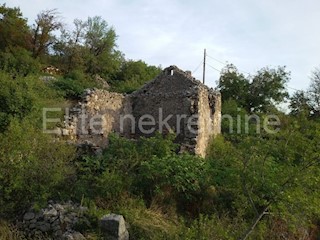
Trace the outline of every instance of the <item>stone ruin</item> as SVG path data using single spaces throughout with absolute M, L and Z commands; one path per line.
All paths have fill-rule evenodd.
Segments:
M 140 89 L 130 94 L 121 94 L 98 89 L 86 90 L 80 102 L 75 106 L 71 108 L 65 118 L 65 128 L 59 130 L 59 134 L 63 135 L 80 144 L 89 142 L 98 147 L 106 147 L 108 144 L 108 135 L 113 132 L 128 138 L 137 138 L 141 136 L 152 136 L 157 132 L 164 134 L 171 132 L 176 134 L 176 141 L 180 146 L 180 151 L 188 151 L 201 156 L 205 156 L 208 143 L 211 138 L 221 132 L 221 97 L 220 93 L 213 90 L 194 78 L 189 71 L 184 72 L 175 66 L 170 66 L 162 71 L 156 78 L 147 83 Z

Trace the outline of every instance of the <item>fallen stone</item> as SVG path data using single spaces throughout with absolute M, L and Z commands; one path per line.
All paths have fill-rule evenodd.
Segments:
M 34 224 L 30 224 L 29 227 L 29 229 L 33 229 L 36 228 L 36 224 L 32 223 Z
M 86 240 L 86 239 L 81 233 L 77 232 L 74 231 L 74 232 L 71 231 L 69 232 L 64 233 L 62 237 L 63 237 L 64 240 Z
M 27 221 L 31 220 L 35 218 L 35 214 L 32 212 L 28 212 L 24 215 L 23 219 L 26 221 Z
M 39 226 L 38 227 L 39 230 L 43 232 L 48 232 L 50 229 L 50 224 L 46 223 L 43 224 Z
M 128 240 L 129 238 L 129 233 L 126 227 L 126 224 L 124 219 L 122 215 L 111 214 L 103 216 L 100 220 L 100 227 L 102 232 L 105 239 L 124 240 Z
M 53 217 L 57 217 L 58 213 L 56 209 L 52 208 L 50 209 L 48 209 L 44 211 L 43 215 L 48 218 Z

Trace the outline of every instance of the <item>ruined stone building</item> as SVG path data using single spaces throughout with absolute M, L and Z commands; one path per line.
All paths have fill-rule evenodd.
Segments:
M 153 136 L 157 131 L 162 133 L 173 132 L 176 134 L 176 142 L 180 144 L 181 151 L 187 150 L 201 156 L 205 156 L 207 146 L 210 139 L 214 136 L 220 133 L 221 128 L 220 124 L 221 120 L 221 94 L 209 88 L 193 77 L 189 72 L 185 72 L 174 66 L 170 66 L 162 71 L 159 76 L 147 83 L 140 89 L 128 95 L 111 92 L 104 90 L 86 90 L 82 100 L 77 105 L 70 109 L 70 113 L 66 120 L 66 128 L 62 130 L 63 135 L 68 135 L 71 139 L 80 143 L 85 141 L 89 141 L 99 146 L 103 147 L 107 146 L 107 138 L 110 132 L 114 132 L 129 138 L 136 138 L 140 136 Z

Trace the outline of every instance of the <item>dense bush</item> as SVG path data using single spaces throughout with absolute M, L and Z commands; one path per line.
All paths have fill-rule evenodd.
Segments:
M 75 164 L 77 168 L 78 175 L 77 192 L 79 197 L 79 192 L 89 197 L 100 197 L 103 192 L 105 197 L 108 195 L 107 190 L 101 188 L 110 188 L 108 187 L 104 187 L 107 182 L 109 186 L 114 186 L 113 190 L 110 189 L 109 195 L 118 195 L 122 192 L 131 192 L 139 195 L 142 193 L 141 186 L 138 186 L 142 175 L 142 164 L 150 160 L 154 157 L 163 158 L 167 156 L 171 156 L 174 153 L 176 146 L 172 141 L 173 137 L 170 135 L 165 138 L 159 134 L 151 139 L 142 138 L 137 141 L 134 141 L 123 138 L 116 135 L 111 135 L 109 141 L 109 146 L 105 151 L 102 156 L 80 156 L 77 160 Z M 92 186 L 91 187 L 87 189 L 88 186 Z
M 38 123 L 42 128 L 42 120 L 41 122 L 42 114 L 42 107 L 50 107 L 54 106 L 61 105 L 62 101 L 57 92 L 48 87 L 45 82 L 41 80 L 36 76 L 22 77 L 18 77 L 14 79 L 8 74 L 0 71 L 0 81 L 1 85 L 0 92 L 0 132 L 5 131 L 11 120 L 15 118 L 21 120 L 28 116 L 32 115 L 33 122 L 34 124 Z
M 21 48 L 18 47 L 14 48 L 6 49 L 6 51 L 2 52 L 0 52 L 0 69 L 11 74 L 13 76 L 26 76 L 30 74 L 32 74 L 39 73 L 40 69 L 40 64 L 36 59 L 32 58 L 31 53 L 27 51 L 28 50 Z
M 80 71 L 76 70 L 69 73 L 63 77 L 59 77 L 58 79 L 53 81 L 52 84 L 53 89 L 57 90 L 64 98 L 71 99 L 79 99 L 83 93 L 85 89 L 90 88 L 98 87 L 98 86 L 97 82 L 96 84 L 93 79 L 82 72 Z
M 123 62 L 121 67 L 119 71 L 115 75 L 112 79 L 111 84 L 112 82 L 112 90 L 117 92 L 130 93 L 140 88 L 144 84 L 149 81 L 153 79 L 160 73 L 161 69 L 160 67 L 150 66 L 141 60 L 137 61 L 129 60 L 124 62 Z
M 0 170 L 0 203 L 1 207 L 0 212 L 0 217 L 5 217 L 14 216 L 34 204 L 43 204 L 50 198 L 55 197 L 60 194 L 56 191 L 61 183 L 62 185 L 64 181 L 72 171 L 70 163 L 74 155 L 74 147 L 62 143 L 56 142 L 49 136 L 45 135 L 35 128 L 27 121 L 23 121 L 13 120 L 10 125 L 7 131 L 0 136 Z

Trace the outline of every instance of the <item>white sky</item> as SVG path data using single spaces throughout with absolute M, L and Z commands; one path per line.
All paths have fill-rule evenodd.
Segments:
M 87 0 L 10 0 L 5 3 L 11 7 L 18 6 L 31 24 L 38 13 L 42 10 L 57 8 L 63 17 L 63 21 L 71 27 L 74 18 L 85 19 L 89 16 L 100 16 L 115 28 L 116 32 L 119 37 L 117 42 L 120 50 L 125 54 L 126 58 L 136 60 L 141 59 L 150 64 L 165 67 L 172 65 L 176 65 L 184 70 L 195 70 L 202 60 L 203 56 L 203 49 L 206 48 L 208 55 L 223 62 L 233 63 L 241 70 L 253 74 L 259 69 L 266 66 L 274 67 L 286 65 L 292 74 L 292 79 L 288 85 L 293 88 L 302 89 L 307 88 L 311 71 L 316 67 L 320 66 L 320 33 L 319 29 L 320 17 L 320 1 L 316 0 L 211 0 L 170 0 L 116 0 Z M 220 73 L 207 66 L 207 85 L 215 87 Z M 208 64 L 219 70 L 224 66 L 217 61 L 207 58 Z M 202 71 L 201 67 L 193 74 L 197 79 L 202 79 Z

